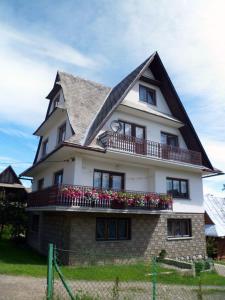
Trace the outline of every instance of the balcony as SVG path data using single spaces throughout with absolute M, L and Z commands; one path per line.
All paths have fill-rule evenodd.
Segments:
M 69 185 L 63 184 L 65 185 L 58 185 L 52 186 L 39 191 L 33 192 L 28 195 L 28 208 L 35 207 L 37 208 L 51 206 L 76 208 L 89 208 L 88 212 L 95 209 L 109 209 L 133 211 L 135 210 L 150 211 L 172 211 L 172 196 L 165 194 L 160 194 L 147 192 L 125 191 L 110 191 L 95 189 L 93 187 Z
M 121 134 L 110 131 L 106 131 L 98 137 L 100 141 L 104 147 L 104 148 L 109 149 L 118 150 L 126 153 L 142 155 L 145 156 L 159 159 L 176 161 L 191 164 L 198 165 L 202 165 L 202 158 L 200 152 L 184 149 L 177 147 L 167 145 L 152 141 L 148 140 L 141 139 L 134 137 L 130 136 L 126 136 Z

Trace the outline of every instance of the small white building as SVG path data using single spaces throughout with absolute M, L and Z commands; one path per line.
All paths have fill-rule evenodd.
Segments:
M 205 256 L 204 213 L 202 183 L 202 175 L 216 172 L 210 162 L 158 54 L 154 53 L 112 89 L 91 81 L 60 72 L 57 73 L 53 88 L 47 97 L 50 101 L 45 119 L 34 134 L 41 137 L 33 165 L 21 175 L 33 177 L 33 188 L 28 205 L 31 223 L 28 238 L 29 244 L 45 254 L 48 242 L 53 242 L 61 247 L 78 250 L 89 249 L 98 252 L 129 253 L 138 256 L 149 256 L 158 254 L 162 249 L 166 250 L 169 257 L 200 255 Z

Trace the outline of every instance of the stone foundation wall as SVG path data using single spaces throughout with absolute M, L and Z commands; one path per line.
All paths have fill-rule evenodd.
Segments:
M 176 213 L 156 215 L 135 215 L 91 213 L 58 213 L 54 212 L 48 213 L 43 212 L 41 218 L 40 231 L 38 236 L 29 235 L 28 243 L 43 254 L 47 254 L 48 243 L 54 243 L 58 248 L 67 249 L 74 251 L 69 253 L 68 257 L 65 252 L 60 254 L 65 258 L 63 260 L 72 264 L 76 263 L 83 256 L 88 255 L 88 259 L 92 255 L 98 257 L 106 256 L 109 257 L 144 258 L 150 259 L 151 257 L 159 254 L 162 249 L 166 249 L 167 257 L 174 258 L 200 256 L 206 256 L 206 244 L 204 232 L 204 214 L 180 214 Z M 131 240 L 117 241 L 96 241 L 96 217 L 114 217 L 118 218 L 119 216 L 123 218 L 131 218 Z M 168 218 L 191 219 L 192 227 L 192 237 L 180 239 L 167 239 L 167 220 Z
M 99 257 L 102 255 L 114 255 L 115 257 L 123 255 L 127 255 L 129 257 L 142 257 L 149 258 L 159 254 L 162 249 L 165 249 L 170 258 L 182 257 L 205 256 L 206 254 L 206 245 L 204 231 L 204 214 L 174 214 L 148 215 L 125 215 L 131 218 L 131 240 L 119 241 L 96 241 L 95 237 L 96 229 L 96 217 L 104 216 L 101 214 L 78 214 L 71 217 L 70 249 L 76 249 L 79 253 L 92 252 Z M 190 218 L 192 225 L 192 237 L 184 239 L 167 239 L 167 218 Z M 105 214 L 104 217 L 118 217 L 118 215 L 109 214 Z M 71 257 L 70 262 L 73 263 L 75 258 Z M 123 214 L 121 217 L 125 217 Z

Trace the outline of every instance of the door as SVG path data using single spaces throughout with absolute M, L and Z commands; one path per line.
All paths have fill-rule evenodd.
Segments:
M 125 146 L 123 150 L 139 154 L 146 154 L 146 148 L 145 131 L 145 127 L 131 123 L 120 121 L 121 125 L 122 125 L 120 133 L 124 135 Z
M 145 132 L 145 128 L 137 125 L 135 125 L 135 152 L 138 154 L 146 154 L 146 149 Z

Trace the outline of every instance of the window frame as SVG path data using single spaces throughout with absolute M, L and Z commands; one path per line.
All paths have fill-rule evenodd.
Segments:
M 93 188 L 99 189 L 99 188 L 94 186 L 94 180 L 95 172 L 100 172 L 101 174 L 101 185 L 100 189 L 104 189 L 102 187 L 102 179 L 103 173 L 108 173 L 109 175 L 109 189 L 112 190 L 113 190 L 112 187 L 112 177 L 113 175 L 117 176 L 121 176 L 122 177 L 121 186 L 121 191 L 125 189 L 125 173 L 119 172 L 110 171 L 106 170 L 98 169 L 94 169 L 93 176 Z
M 111 218 L 97 217 L 96 220 L 96 224 L 95 237 L 96 241 L 126 241 L 131 240 L 131 218 Z M 121 220 L 126 221 L 126 238 L 120 238 L 119 235 L 119 221 L 122 221 Z M 110 238 L 109 235 L 109 227 L 110 221 L 113 222 L 117 221 L 116 222 L 116 237 L 114 238 Z M 98 221 L 103 221 L 104 231 L 104 238 L 98 238 L 97 235 L 97 231 Z
M 156 106 L 157 105 L 156 96 L 156 90 L 147 86 L 143 85 L 144 84 L 139 84 L 139 101 L 152 105 Z M 146 96 L 145 94 L 146 99 L 145 100 L 141 99 L 140 94 L 141 96 L 141 88 L 144 88 L 146 91 Z M 149 102 L 147 98 L 147 93 L 149 91 L 151 95 L 152 93 L 152 97 L 151 97 L 153 102 Z
M 37 183 L 37 190 L 40 191 L 44 189 L 44 178 L 40 178 Z
M 169 145 L 168 143 L 164 144 L 163 144 L 161 139 L 161 144 L 174 147 L 179 147 L 179 136 L 178 135 L 167 132 L 161 131 L 160 134 L 161 132 L 160 136 L 162 139 L 162 135 L 166 135 L 168 139 L 168 136 L 175 138 L 176 138 L 176 146 Z
M 182 196 L 182 195 L 180 192 L 179 195 L 173 195 L 173 193 L 170 193 L 167 189 L 166 187 L 166 189 L 168 194 L 172 194 L 173 198 L 182 199 L 190 199 L 189 181 L 188 179 L 178 178 L 170 177 L 166 177 L 166 186 L 167 184 L 167 180 L 172 180 L 172 191 L 173 189 L 173 181 L 179 181 L 179 189 L 181 192 L 181 182 L 186 182 L 187 196 Z
M 54 172 L 53 177 L 53 185 L 61 185 L 63 182 L 64 171 L 62 168 L 61 170 L 57 170 L 59 171 Z M 57 175 L 62 175 L 62 182 L 60 183 L 56 183 L 56 176 L 59 176 Z
M 118 120 L 122 125 L 122 123 L 125 124 L 131 125 L 131 137 L 137 138 L 136 137 L 136 127 L 142 128 L 143 130 L 143 140 L 147 139 L 146 138 L 146 126 L 140 125 L 136 123 L 131 123 L 133 122 L 125 121 L 120 119 Z M 123 130 L 122 134 L 120 131 L 119 133 L 125 136 L 126 136 L 125 131 L 125 127 L 123 127 Z
M 192 222 L 191 218 L 177 219 L 172 218 L 168 218 L 167 221 L 167 238 L 170 239 L 188 238 L 191 238 L 192 236 Z M 187 222 L 188 234 L 186 234 L 176 235 L 175 232 L 177 224 L 175 223 L 179 223 L 180 231 L 182 230 L 181 223 L 183 222 Z M 172 222 L 172 235 L 169 235 L 169 222 Z
M 42 149 L 41 156 L 42 158 L 46 156 L 47 154 L 47 150 L 48 138 L 46 138 L 42 143 Z
M 66 121 L 62 123 L 58 128 L 57 143 L 58 146 L 60 144 L 65 140 L 66 136 Z M 64 137 L 63 139 L 63 135 L 64 133 Z M 64 131 L 61 130 L 64 129 Z
M 59 93 L 54 97 L 52 105 L 52 111 L 58 106 L 56 104 L 60 102 L 60 93 Z

